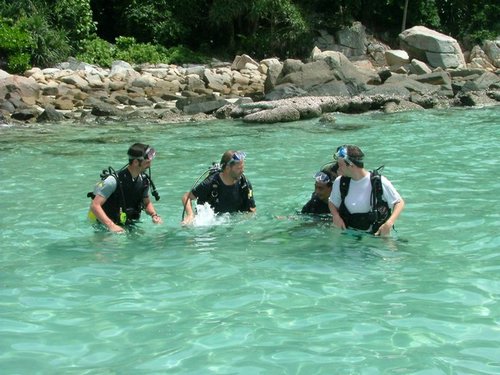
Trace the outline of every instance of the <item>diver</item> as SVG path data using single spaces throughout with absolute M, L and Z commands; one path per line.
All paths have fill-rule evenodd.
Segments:
M 184 194 L 182 198 L 184 209 L 182 220 L 182 224 L 190 224 L 194 219 L 194 213 L 192 207 L 192 201 L 197 200 L 197 205 L 202 205 L 207 202 L 211 206 L 215 213 L 252 212 L 256 212 L 256 207 L 251 182 L 244 176 L 244 161 L 246 157 L 245 153 L 240 151 L 228 150 L 221 156 L 220 165 L 216 164 L 208 170 L 208 176 L 200 183 L 196 185 L 189 191 Z
M 315 183 L 315 189 L 310 199 L 302 208 L 301 212 L 302 214 L 323 215 L 330 215 L 330 211 L 328 203 L 332 190 L 333 182 L 337 177 L 338 163 L 331 164 L 331 163 L 322 168 L 321 170 L 314 175 Z
M 329 201 L 329 205 L 334 225 L 342 229 L 352 228 L 368 232 L 378 236 L 385 236 L 390 234 L 395 222 L 403 210 L 405 205 L 404 200 L 386 177 L 379 174 L 378 169 L 370 172 L 364 169 L 364 154 L 358 146 L 352 145 L 344 145 L 337 148 L 334 158 L 338 161 L 340 178 L 335 179 Z
M 127 151 L 129 163 L 116 173 L 111 167 L 101 174 L 102 181 L 97 182 L 93 192 L 87 194 L 92 200 L 89 213 L 89 218 L 94 221 L 98 221 L 107 227 L 109 231 L 119 233 L 124 232 L 124 226 L 130 225 L 139 220 L 143 209 L 152 219 L 153 223 L 160 224 L 162 221 L 149 197 L 149 189 L 156 200 L 160 198 L 150 177 L 151 173 L 147 174 L 145 172 L 151 165 L 156 153 L 155 149 L 142 143 L 134 143 Z

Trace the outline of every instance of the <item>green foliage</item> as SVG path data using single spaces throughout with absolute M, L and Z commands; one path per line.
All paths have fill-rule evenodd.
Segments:
M 205 63 L 209 60 L 205 55 L 198 53 L 194 52 L 188 48 L 184 46 L 175 46 L 177 47 L 172 47 L 167 50 L 167 54 L 169 57 L 170 63 L 179 65 L 191 63 Z
M 30 55 L 27 53 L 17 53 L 10 56 L 7 67 L 8 71 L 19 74 L 22 73 L 31 67 L 30 62 Z
M 204 62 L 208 61 L 206 57 L 182 46 L 173 47 L 168 49 L 158 45 L 154 45 L 147 43 L 138 43 L 134 37 L 117 37 L 114 45 L 99 38 L 95 38 L 84 42 L 82 46 L 81 52 L 77 55 L 77 59 L 104 67 L 110 67 L 114 60 L 123 60 L 133 64 L 152 63 L 171 63 L 178 64 Z
M 139 64 L 144 63 L 168 63 L 169 59 L 167 54 L 167 50 L 163 47 L 158 45 L 153 45 L 149 43 L 136 43 L 135 38 L 127 37 L 120 37 L 116 39 L 116 57 L 117 59 Z
M 93 15 L 90 3 L 90 0 L 56 0 L 53 10 L 53 16 L 54 22 L 58 27 L 62 28 L 66 31 L 71 42 L 74 46 L 78 46 L 79 42 L 90 38 L 94 35 L 97 29 L 96 24 L 93 20 Z
M 19 23 L 22 27 L 25 30 L 31 35 L 33 42 L 30 52 L 32 64 L 39 67 L 43 68 L 52 66 L 59 62 L 64 61 L 70 56 L 73 50 L 69 43 L 67 35 L 65 31 L 51 26 L 46 18 L 39 14 L 33 16 L 21 19 Z
M 97 37 L 92 39 L 86 40 L 82 43 L 80 50 L 76 57 L 80 60 L 92 64 L 96 64 L 103 67 L 110 67 L 114 59 L 115 53 L 115 47 L 110 43 L 100 38 Z
M 133 63 L 173 62 L 178 64 L 205 61 L 204 56 L 194 53 L 193 50 L 211 54 L 219 53 L 229 58 L 236 53 L 248 53 L 254 56 L 302 57 L 308 54 L 312 45 L 312 35 L 321 29 L 333 32 L 358 20 L 371 31 L 384 33 L 387 42 L 396 40 L 402 26 L 405 0 L 168 0 L 0 0 L 0 62 L 6 66 L 8 58 L 13 61 L 11 69 L 21 70 L 27 63 L 26 53 L 30 56 L 28 64 L 46 67 L 65 60 L 76 51 L 80 59 L 108 67 L 114 59 L 123 59 Z M 406 27 L 423 25 L 459 39 L 477 43 L 500 35 L 500 3 L 486 0 L 408 0 Z
M 0 60 L 3 60 L 7 70 L 12 73 L 21 73 L 30 67 L 30 56 L 29 52 L 30 48 L 33 44 L 33 41 L 29 33 L 22 29 L 18 23 L 15 24 L 8 20 L 0 18 Z
M 164 45 L 181 40 L 186 33 L 186 29 L 182 23 L 173 14 L 172 10 L 176 3 L 168 0 L 132 0 L 126 8 L 124 15 L 125 27 L 124 33 L 133 34 L 140 42 L 151 42 L 155 44 L 162 44 Z

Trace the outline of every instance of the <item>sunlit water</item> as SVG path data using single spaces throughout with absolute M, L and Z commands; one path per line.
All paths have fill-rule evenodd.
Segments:
M 338 115 L 336 125 L 321 124 L 317 119 L 289 124 L 251 125 L 231 121 L 167 125 L 152 124 L 83 126 L 79 125 L 49 125 L 0 129 L 0 237 L 0 374 L 12 374 L 496 374 L 500 374 L 500 180 L 499 175 L 500 107 L 481 109 L 434 111 L 394 114 Z M 330 158 L 335 147 L 345 143 L 355 143 L 365 151 L 368 169 L 385 164 L 385 173 L 408 202 L 393 237 L 384 239 L 339 232 L 326 221 L 313 220 L 295 215 L 312 193 L 314 172 Z M 155 206 L 166 222 L 158 227 L 145 219 L 135 231 L 120 236 L 94 230 L 85 220 L 89 202 L 87 196 L 103 168 L 124 166 L 128 146 L 137 141 L 151 144 L 159 150 L 151 171 L 161 197 Z M 258 213 L 254 216 L 209 217 L 190 227 L 181 227 L 181 196 L 223 151 L 230 148 L 247 151 L 246 174 L 253 184 Z

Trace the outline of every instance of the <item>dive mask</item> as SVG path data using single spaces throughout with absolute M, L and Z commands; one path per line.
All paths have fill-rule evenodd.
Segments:
M 353 160 L 349 157 L 347 147 L 348 146 L 345 145 L 338 147 L 336 152 L 333 156 L 334 160 L 338 161 L 339 158 L 341 158 L 349 165 L 355 164 Z
M 232 164 L 245 160 L 246 156 L 246 153 L 242 151 L 238 151 L 234 152 L 228 164 Z
M 154 159 L 156 155 L 156 150 L 153 148 L 148 146 L 145 151 L 144 154 L 143 158 L 150 161 Z
M 323 172 L 317 172 L 314 176 L 316 182 L 318 182 L 326 184 L 330 183 L 331 181 L 330 177 L 325 173 Z

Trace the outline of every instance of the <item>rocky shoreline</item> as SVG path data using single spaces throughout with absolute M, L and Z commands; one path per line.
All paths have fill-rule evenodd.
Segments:
M 115 61 L 110 69 L 104 69 L 74 60 L 49 69 L 32 68 L 22 76 L 12 75 L 0 70 L 0 124 L 17 124 L 50 122 L 94 123 L 138 121 L 169 123 L 223 119 L 238 119 L 250 123 L 274 123 L 316 118 L 333 121 L 332 112 L 357 113 L 381 110 L 388 113 L 401 111 L 470 106 L 498 105 L 500 101 L 500 40 L 490 42 L 483 49 L 478 46 L 464 54 L 454 39 L 422 27 L 415 27 L 400 34 L 401 50 L 393 50 L 365 36 L 363 27 L 356 24 L 358 39 L 350 37 L 359 48 L 358 54 L 344 45 L 323 51 L 315 46 L 308 61 L 289 59 L 283 61 L 273 58 L 256 61 L 247 55 L 237 56 L 231 64 L 216 61 L 208 65 L 183 67 L 172 65 L 134 66 L 122 61 Z

